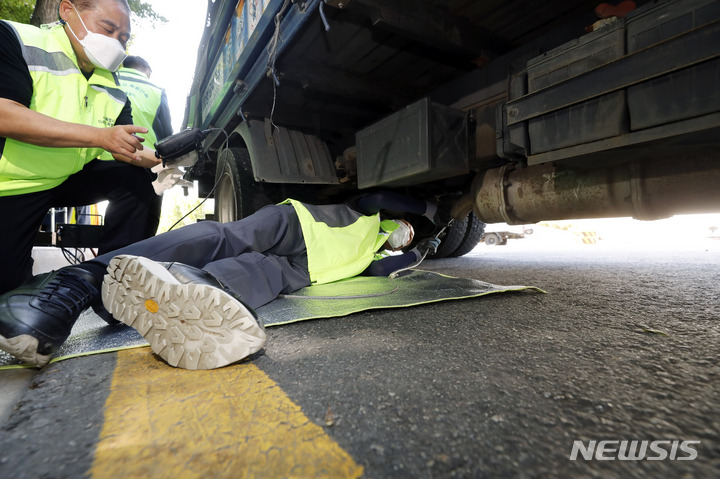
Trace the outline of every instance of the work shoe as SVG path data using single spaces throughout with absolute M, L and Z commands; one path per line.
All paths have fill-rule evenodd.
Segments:
M 38 366 L 42 366 L 48 363 L 52 354 L 63 344 L 68 337 L 76 320 L 98 294 L 98 290 L 91 284 L 93 279 L 88 271 L 70 266 L 65 268 L 36 276 L 23 285 L 0 296 L 0 348 L 25 362 Z
M 172 366 L 193 370 L 218 368 L 238 361 L 260 350 L 265 343 L 266 335 L 254 312 L 230 292 L 225 289 L 219 281 L 207 272 L 179 263 L 159 263 L 143 257 L 120 255 L 110 261 L 102 287 L 102 296 L 104 305 L 116 319 L 136 329 L 150 344 L 152 350 Z

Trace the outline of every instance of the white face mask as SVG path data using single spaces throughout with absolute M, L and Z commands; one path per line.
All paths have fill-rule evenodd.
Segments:
M 404 220 L 392 220 L 399 225 L 398 227 L 390 233 L 387 239 L 387 243 L 392 250 L 393 251 L 398 251 L 407 246 L 412 242 L 414 235 L 414 231 L 410 223 Z
M 117 39 L 93 32 L 87 28 L 74 5 L 73 5 L 83 26 L 87 33 L 84 39 L 80 40 L 70 26 L 68 26 L 75 37 L 82 46 L 88 58 L 96 67 L 114 72 L 118 69 L 127 56 L 121 44 Z

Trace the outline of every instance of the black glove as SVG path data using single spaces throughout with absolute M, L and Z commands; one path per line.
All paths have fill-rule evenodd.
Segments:
M 441 241 L 435 237 L 429 237 L 422 240 L 417 244 L 416 248 L 421 255 L 434 254 L 436 253 Z

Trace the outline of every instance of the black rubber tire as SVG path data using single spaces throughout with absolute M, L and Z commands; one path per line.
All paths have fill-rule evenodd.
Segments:
M 483 236 L 485 228 L 485 224 L 472 213 L 471 212 L 467 219 L 467 225 L 464 237 L 461 243 L 456 250 L 452 253 L 451 257 L 460 257 L 472 251 L 480 242 Z
M 448 228 L 446 236 L 443 238 L 436 254 L 431 257 L 434 259 L 440 259 L 450 257 L 458 257 L 466 254 L 473 250 L 480 241 L 483 235 L 485 224 L 478 219 L 472 212 L 462 221 L 456 221 Z
M 467 228 L 467 221 L 460 221 L 462 222 L 455 221 L 446 231 L 445 237 L 441 238 L 441 242 L 436 253 L 431 257 L 434 259 L 440 259 L 450 257 L 461 244 L 465 235 Z
M 217 185 L 215 193 L 215 219 L 220 222 L 230 222 L 249 216 L 265 205 L 273 204 L 273 200 L 268 195 L 269 189 L 268 185 L 258 183 L 253 179 L 251 162 L 248 150 L 244 148 L 231 147 L 222 151 L 219 155 L 216 172 L 216 179 Z

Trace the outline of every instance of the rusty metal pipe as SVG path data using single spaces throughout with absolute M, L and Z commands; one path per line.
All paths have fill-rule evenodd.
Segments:
M 646 220 L 663 218 L 678 214 L 720 212 L 720 160 L 706 155 L 694 155 L 689 157 L 634 162 L 605 168 L 587 169 L 547 164 L 525 167 L 510 164 L 478 174 L 473 183 L 473 211 L 484 223 L 527 224 L 547 220 L 629 217 Z

